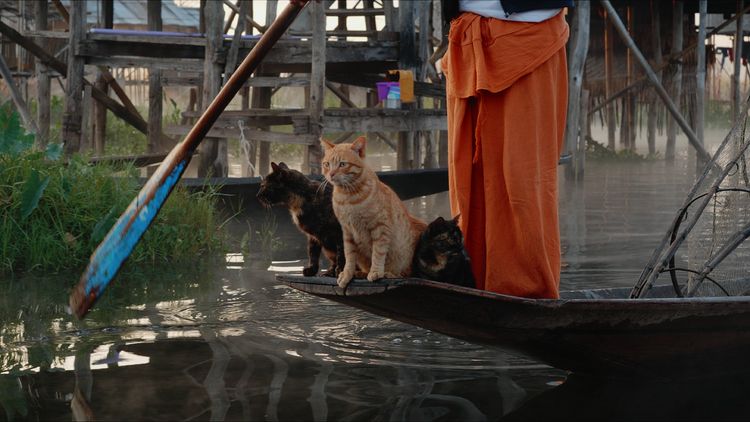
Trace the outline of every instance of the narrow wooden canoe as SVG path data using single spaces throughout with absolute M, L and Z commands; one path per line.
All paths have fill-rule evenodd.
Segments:
M 699 298 L 671 298 L 672 286 L 657 286 L 652 289 L 651 297 L 646 299 L 628 299 L 630 288 L 565 291 L 558 300 L 520 298 L 420 279 L 402 279 L 374 282 L 355 280 L 343 292 L 331 278 L 278 275 L 277 279 L 296 289 L 383 316 L 468 341 L 517 351 L 561 369 L 590 374 L 620 376 L 650 376 L 662 378 L 719 376 L 738 372 L 750 367 L 750 296 Z

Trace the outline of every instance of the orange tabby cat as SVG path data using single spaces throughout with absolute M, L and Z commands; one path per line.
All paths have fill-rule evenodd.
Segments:
M 396 194 L 386 185 L 381 182 L 373 170 L 364 163 L 366 141 L 365 137 L 360 137 L 352 143 L 336 145 L 321 139 L 325 152 L 322 163 L 324 176 L 334 186 L 333 195 L 333 210 L 343 229 L 346 264 L 336 281 L 340 287 L 345 288 L 353 277 L 357 266 L 366 273 L 369 282 L 384 278 L 406 277 L 410 275 L 412 260 L 416 244 L 426 226 L 424 222 L 410 215 Z

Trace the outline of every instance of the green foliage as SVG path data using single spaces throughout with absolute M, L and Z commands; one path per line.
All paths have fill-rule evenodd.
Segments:
M 29 149 L 33 146 L 34 136 L 26 132 L 20 124 L 20 118 L 17 112 L 13 108 L 11 103 L 8 101 L 0 106 L 0 154 L 16 154 Z
M 81 268 L 100 241 L 139 191 L 135 169 L 127 167 L 114 167 L 106 165 L 91 165 L 81 157 L 74 157 L 67 162 L 48 159 L 59 156 L 59 146 L 50 145 L 46 152 L 35 151 L 29 142 L 29 135 L 18 129 L 17 119 L 10 114 L 2 114 L 7 117 L 0 136 L 7 141 L 1 145 L 9 147 L 0 150 L 0 275 L 26 271 L 58 271 Z M 194 259 L 194 257 L 221 250 L 224 243 L 224 235 L 217 221 L 215 207 L 216 191 L 191 193 L 178 186 L 172 193 L 154 222 L 129 258 L 129 262 L 169 262 Z

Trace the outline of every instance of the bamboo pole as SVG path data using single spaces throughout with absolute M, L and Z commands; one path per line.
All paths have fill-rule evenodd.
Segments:
M 656 70 L 663 66 L 663 60 L 660 18 L 661 3 L 657 0 L 650 0 L 652 31 L 652 40 L 653 58 Z M 648 105 L 647 128 L 647 142 L 649 154 L 653 156 L 656 152 L 656 129 L 659 106 L 656 100 L 656 94 L 652 93 L 649 97 L 653 97 Z M 660 82 L 662 81 L 662 71 L 654 70 Z
M 614 53 L 614 39 L 612 31 L 612 24 L 606 17 L 606 10 L 605 13 L 605 31 L 604 35 L 605 73 L 605 91 L 608 98 L 612 98 L 612 79 L 614 75 L 613 57 Z M 608 146 L 612 151 L 616 150 L 616 131 L 617 121 L 614 104 L 610 101 L 606 107 L 606 114 L 608 137 Z
M 115 224 L 91 257 L 89 264 L 77 286 L 72 291 L 69 299 L 71 311 L 79 318 L 84 317 L 109 284 L 155 217 L 170 193 L 184 172 L 195 150 L 237 92 L 238 92 L 276 42 L 284 33 L 307 2 L 303 0 L 294 0 L 289 3 L 279 17 L 273 23 L 246 57 L 227 83 L 223 86 L 183 141 L 175 147 L 157 169 Z
M 696 150 L 701 158 L 709 161 L 711 157 L 706 151 L 701 144 L 687 122 L 681 114 L 667 92 L 661 84 L 653 70 L 628 33 L 624 25 L 611 4 L 608 0 L 600 0 L 607 11 L 609 17 L 628 48 L 632 50 L 636 59 L 642 66 L 649 79 L 648 79 L 664 102 L 670 112 L 687 136 L 690 143 Z

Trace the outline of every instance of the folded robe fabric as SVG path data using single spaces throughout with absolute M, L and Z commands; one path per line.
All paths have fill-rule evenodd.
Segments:
M 447 82 L 449 149 L 449 186 L 452 213 L 461 215 L 460 222 L 478 288 L 517 296 L 539 298 L 557 298 L 559 289 L 560 253 L 557 189 L 557 164 L 562 146 L 567 104 L 567 66 L 564 46 L 568 38 L 568 26 L 562 13 L 542 23 L 515 22 L 482 17 L 464 12 L 451 25 L 448 50 L 442 64 Z

